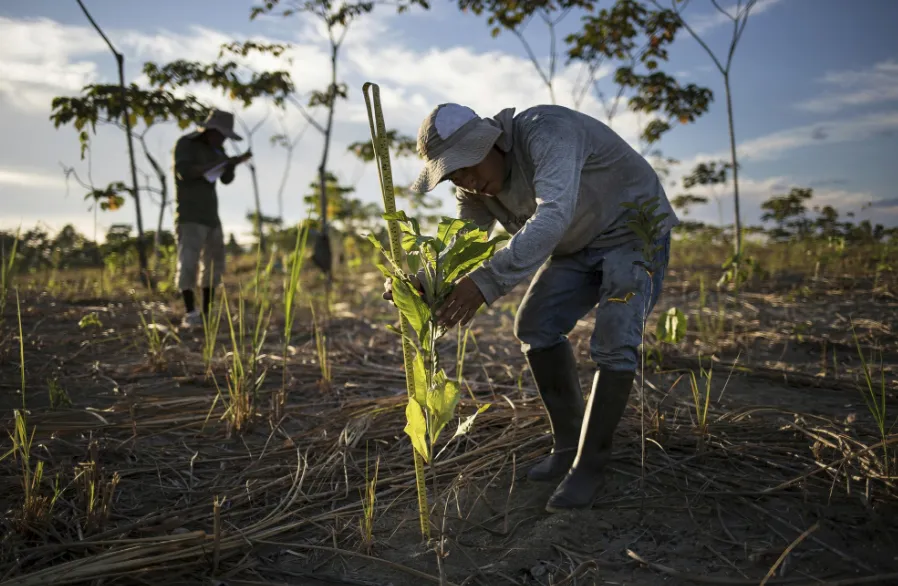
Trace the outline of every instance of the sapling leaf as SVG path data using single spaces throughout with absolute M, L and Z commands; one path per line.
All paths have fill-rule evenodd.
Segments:
M 407 222 L 410 220 L 407 216 L 405 211 L 401 210 L 396 210 L 398 211 L 383 214 L 382 216 L 384 220 L 389 221 Z
M 400 311 L 406 318 L 417 335 L 420 340 L 424 332 L 424 327 L 430 317 L 430 311 L 423 299 L 413 290 L 410 284 L 403 279 L 393 275 L 392 286 L 394 303 Z
M 375 262 L 374 264 L 386 278 L 392 278 L 393 274 L 386 266 L 379 262 Z
M 507 235 L 497 236 L 488 241 L 475 240 L 471 233 L 465 233 L 446 254 L 443 260 L 444 281 L 450 284 L 492 256 L 498 243 L 508 239 Z
M 442 430 L 454 417 L 455 408 L 459 400 L 459 387 L 454 381 L 448 380 L 441 370 L 435 378 L 434 387 L 427 395 L 427 404 L 431 417 L 432 424 L 431 437 L 431 443 L 435 444 Z
M 426 437 L 426 430 L 427 426 L 425 416 L 421 406 L 415 399 L 410 397 L 406 410 L 407 425 L 405 426 L 404 431 L 410 438 L 415 450 L 421 455 L 425 462 L 429 462 L 429 452 Z
M 406 256 L 406 260 L 408 265 L 409 271 L 412 274 L 416 274 L 419 270 L 421 266 L 421 261 L 420 254 L 416 251 L 412 251 Z
M 421 405 L 426 404 L 428 391 L 425 364 L 422 356 L 420 352 L 416 352 L 413 362 L 413 373 L 415 400 Z
M 438 227 L 437 237 L 444 245 L 448 244 L 455 235 L 461 230 L 472 225 L 472 223 L 456 218 L 446 217 L 442 217 Z

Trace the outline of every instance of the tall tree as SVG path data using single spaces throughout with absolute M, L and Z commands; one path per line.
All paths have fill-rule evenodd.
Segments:
M 79 134 L 82 161 L 89 148 L 90 136 L 85 127 L 89 125 L 94 134 L 98 122 L 112 125 L 133 136 L 140 144 L 144 155 L 156 178 L 156 186 L 148 185 L 141 190 L 160 195 L 160 208 L 155 236 L 155 250 L 160 253 L 159 239 L 163 229 L 164 213 L 169 201 L 169 194 L 166 170 L 148 147 L 146 136 L 151 129 L 161 123 L 175 121 L 181 129 L 200 121 L 206 116 L 209 108 L 189 95 L 180 99 L 164 89 L 144 89 L 133 83 L 126 88 L 123 102 L 120 87 L 112 85 L 89 85 L 84 87 L 79 96 L 53 98 L 50 118 L 56 127 L 71 124 Z M 127 192 L 127 188 L 123 182 L 116 180 L 103 189 L 98 189 L 81 181 L 76 175 L 76 179 L 89 190 L 86 199 L 100 200 L 102 209 L 115 210 L 123 203 L 119 194 Z M 128 113 L 128 125 L 122 121 L 126 109 Z M 73 170 L 67 168 L 66 175 L 72 174 Z M 138 129 L 141 122 L 144 128 Z
M 348 1 L 335 2 L 331 0 L 264 0 L 261 4 L 254 6 L 250 14 L 251 20 L 263 15 L 276 14 L 285 17 L 303 15 L 311 17 L 324 25 L 329 45 L 329 58 L 330 80 L 325 91 L 314 91 L 306 107 L 293 100 L 310 123 L 323 137 L 322 153 L 318 170 L 318 190 L 320 222 L 320 231 L 315 244 L 316 253 L 313 258 L 327 276 L 327 285 L 329 291 L 332 275 L 332 262 L 328 240 L 328 173 L 327 168 L 337 100 L 348 97 L 346 84 L 338 82 L 338 67 L 340 50 L 351 26 L 361 17 L 372 12 L 379 4 L 394 6 L 401 14 L 416 5 L 429 10 L 428 0 L 365 0 L 356 2 Z M 322 107 L 326 110 L 326 120 L 323 125 L 314 120 L 308 112 L 307 107 L 312 109 Z
M 645 125 L 640 137 L 642 155 L 654 156 L 661 175 L 672 160 L 665 159 L 654 145 L 677 123 L 687 124 L 706 112 L 713 96 L 709 89 L 692 84 L 683 86 L 673 77 L 660 71 L 660 63 L 668 59 L 667 47 L 673 42 L 679 27 L 677 16 L 669 10 L 649 10 L 644 3 L 634 0 L 615 0 L 610 7 L 596 11 L 596 6 L 602 0 L 456 0 L 462 11 L 470 10 L 476 14 L 486 14 L 494 37 L 504 29 L 511 32 L 520 39 L 532 63 L 549 90 L 552 102 L 556 101 L 554 78 L 559 57 L 556 35 L 556 26 L 573 11 L 584 11 L 581 30 L 565 36 L 567 63 L 578 62 L 586 69 L 585 80 L 576 87 L 572 99 L 577 109 L 592 87 L 602 107 L 606 124 L 612 126 L 627 93 L 631 94 L 627 103 L 633 111 L 657 118 Z M 543 67 L 523 35 L 523 30 L 535 16 L 539 17 L 549 30 L 550 42 L 547 67 Z M 613 79 L 616 89 L 607 93 L 598 74 L 601 68 L 615 66 Z
M 124 72 L 124 55 L 117 51 L 115 47 L 93 18 L 81 0 L 77 1 L 83 12 L 91 24 L 106 43 L 116 59 L 122 107 L 121 114 L 125 125 L 129 157 L 131 180 L 131 186 L 130 191 L 135 203 L 135 209 L 138 232 L 137 246 L 139 265 L 142 279 L 147 287 L 153 288 L 152 282 L 148 273 L 148 263 L 145 246 L 143 230 L 143 225 L 138 187 L 136 165 L 134 154 L 133 139 L 131 132 L 131 119 L 128 113 Z
M 491 34 L 494 38 L 499 36 L 503 30 L 510 32 L 520 41 L 537 73 L 546 86 L 553 104 L 558 103 L 554 85 L 560 53 L 558 47 L 557 28 L 574 9 L 592 10 L 595 4 L 594 0 L 457 0 L 459 8 L 464 12 L 470 11 L 477 15 L 486 14 Z M 549 43 L 547 63 L 542 64 L 525 35 L 526 29 L 535 18 L 540 18 L 549 33 Z M 590 74 L 590 79 L 584 86 L 588 88 L 596 73 L 594 69 Z M 576 104 L 576 96 L 572 96 Z
M 733 182 L 735 242 L 734 262 L 739 263 L 742 250 L 742 228 L 740 206 L 738 174 L 739 169 L 736 146 L 736 138 L 732 102 L 731 77 L 734 54 L 745 29 L 751 12 L 758 0 L 736 0 L 735 9 L 726 10 L 718 0 L 711 0 L 714 9 L 732 23 L 732 31 L 725 57 L 717 55 L 708 44 L 683 16 L 683 12 L 689 4 L 689 0 L 669 0 L 670 8 L 682 25 L 707 53 L 722 77 L 725 89 Z M 650 0 L 654 5 L 661 7 L 662 0 Z

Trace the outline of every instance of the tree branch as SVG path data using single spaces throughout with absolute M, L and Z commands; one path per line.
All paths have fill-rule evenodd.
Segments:
M 87 18 L 92 25 L 98 33 L 103 39 L 116 57 L 116 58 L 120 58 L 122 56 L 115 48 L 111 42 L 98 25 L 94 20 L 84 5 L 81 0 L 76 0 Z
M 672 3 L 672 10 L 676 15 L 682 25 L 707 53 L 710 57 L 722 75 L 727 75 L 729 69 L 725 69 L 710 47 L 704 42 L 694 30 L 686 21 L 682 16 L 681 10 L 686 8 L 686 6 L 679 8 Z M 664 9 L 657 0 L 651 0 L 654 5 L 663 10 Z

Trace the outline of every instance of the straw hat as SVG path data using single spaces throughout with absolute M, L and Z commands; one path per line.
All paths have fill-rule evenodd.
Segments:
M 234 132 L 234 117 L 232 113 L 223 111 L 214 108 L 209 114 L 204 122 L 197 127 L 203 131 L 213 129 L 220 132 L 226 137 L 236 141 L 242 141 L 242 137 Z
M 452 103 L 438 105 L 425 119 L 420 126 L 417 141 L 417 151 L 425 160 L 425 167 L 411 187 L 411 190 L 418 193 L 431 191 L 450 174 L 459 169 L 473 166 L 483 161 L 502 133 L 501 128 L 478 116 L 471 108 Z

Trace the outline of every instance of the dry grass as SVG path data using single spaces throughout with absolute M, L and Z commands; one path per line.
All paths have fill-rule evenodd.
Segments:
M 686 342 L 665 350 L 658 369 L 645 377 L 647 409 L 645 483 L 640 465 L 640 408 L 635 395 L 622 423 L 609 484 L 591 512 L 550 516 L 541 509 L 553 486 L 532 486 L 523 479 L 524 470 L 549 449 L 548 426 L 510 329 L 511 306 L 493 308 L 477 319 L 470 342 L 458 356 L 471 396 L 459 405 L 461 418 L 490 402 L 469 433 L 453 441 L 430 470 L 441 492 L 430 495 L 432 530 L 442 543 L 421 544 L 416 511 L 415 476 L 404 426 L 404 376 L 398 339 L 385 328 L 396 316 L 379 298 L 380 274 L 346 277 L 326 322 L 329 385 L 321 385 L 320 338 L 310 315 L 299 315 L 289 353 L 284 353 L 278 310 L 264 320 L 273 333 L 254 357 L 267 373 L 239 431 L 222 420 L 226 411 L 206 373 L 226 381 L 230 361 L 204 361 L 202 331 L 165 347 L 165 362 L 147 366 L 149 338 L 141 338 L 137 304 L 126 299 L 86 299 L 74 281 L 55 280 L 70 289 L 52 300 L 23 288 L 23 351 L 30 394 L 28 426 L 36 431 L 30 452 L 45 474 L 36 495 L 56 499 L 51 516 L 21 524 L 7 514 L 0 546 L 0 584 L 196 584 L 212 578 L 228 584 L 318 583 L 314 579 L 352 584 L 438 584 L 441 567 L 447 584 L 591 584 L 601 580 L 630 583 L 809 584 L 888 584 L 898 580 L 898 531 L 888 519 L 897 512 L 898 480 L 885 458 L 898 452 L 898 435 L 883 435 L 863 404 L 861 363 L 837 316 L 849 306 L 861 348 L 876 347 L 883 357 L 888 408 L 895 414 L 896 312 L 894 275 L 865 280 L 836 272 L 801 281 L 798 300 L 782 274 L 731 299 L 712 291 L 705 307 L 697 307 L 698 285 L 677 261 L 659 311 L 674 304 L 691 317 Z M 6 408 L 16 406 L 19 368 L 17 335 L 2 334 L 0 380 Z M 697 368 L 700 349 L 706 370 L 715 362 L 706 413 L 698 423 L 691 389 L 675 382 Z M 22 469 L 8 459 L 0 464 L 0 503 L 4 512 L 22 508 Z M 718 297 L 725 302 L 726 323 L 716 340 L 701 340 L 693 317 L 714 307 Z M 222 352 L 255 327 L 258 306 L 248 298 L 234 337 L 223 326 L 217 346 Z M 41 389 L 51 370 L 73 403 L 51 409 Z M 589 378 L 586 349 L 592 319 L 587 317 L 571 336 L 579 352 L 584 382 Z M 156 299 L 152 315 L 176 320 L 178 311 Z M 103 329 L 80 330 L 80 318 L 97 311 Z M 290 389 L 276 419 L 269 416 L 270 397 Z M 303 275 L 303 295 L 316 291 L 316 276 Z M 800 337 L 790 324 L 812 321 Z M 847 297 L 848 284 L 865 302 Z M 457 352 L 449 336 L 444 353 Z M 49 479 L 59 477 L 58 495 Z M 9 410 L 3 424 L 12 430 Z

